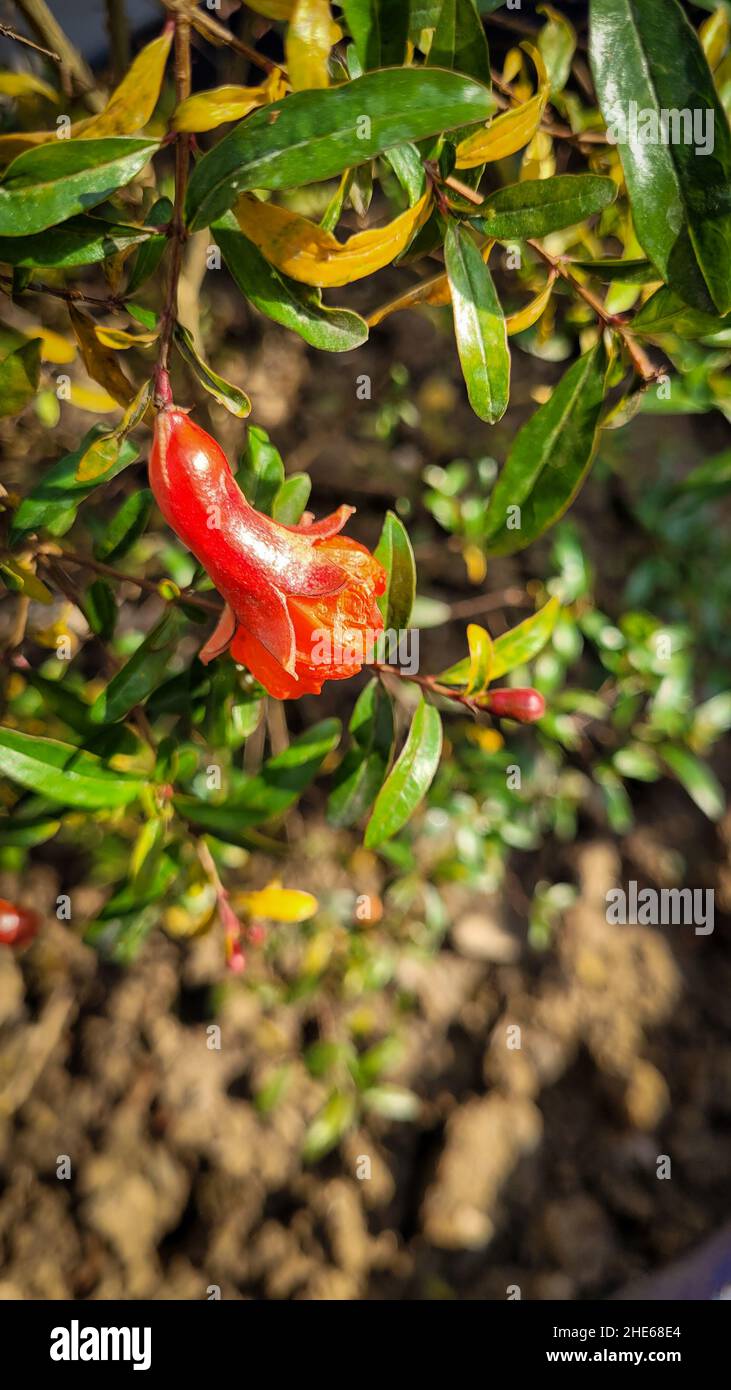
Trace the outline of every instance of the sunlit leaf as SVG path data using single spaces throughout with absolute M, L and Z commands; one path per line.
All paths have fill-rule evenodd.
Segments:
M 442 744 L 442 729 L 439 711 L 422 698 L 415 712 L 405 744 L 377 797 L 365 834 L 366 848 L 376 848 L 397 833 L 408 821 L 426 794 L 438 767 Z
M 210 394 L 232 414 L 239 418 L 244 418 L 251 413 L 251 402 L 246 393 L 218 374 L 200 357 L 191 334 L 182 324 L 176 323 L 174 331 L 174 340 L 181 355 L 192 369 L 203 387 Z

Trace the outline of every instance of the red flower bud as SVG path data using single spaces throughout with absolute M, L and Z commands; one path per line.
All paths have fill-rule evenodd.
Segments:
M 522 723 L 534 722 L 542 718 L 545 712 L 545 701 L 543 696 L 534 688 L 498 688 L 487 692 L 483 706 L 496 717 L 512 719 Z
M 204 567 L 227 603 L 219 624 L 199 655 L 205 664 L 230 647 L 234 660 L 246 666 L 269 693 L 279 698 L 296 698 L 305 693 L 319 693 L 325 680 L 347 678 L 359 671 L 383 625 L 376 599 L 385 589 L 386 575 L 380 563 L 358 542 L 338 535 L 354 509 L 345 505 L 324 520 L 286 527 L 252 508 L 238 487 L 219 443 L 172 405 L 158 413 L 149 468 L 150 485 L 165 519 Z
M 34 938 L 40 926 L 40 917 L 33 911 L 0 898 L 0 945 L 17 946 L 26 944 Z

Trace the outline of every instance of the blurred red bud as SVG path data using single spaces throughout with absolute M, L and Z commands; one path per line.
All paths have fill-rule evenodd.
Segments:
M 249 925 L 247 932 L 247 938 L 252 946 L 261 946 L 266 941 L 267 935 L 267 928 L 261 922 L 255 921 Z
M 534 722 L 542 718 L 545 712 L 545 699 L 536 689 L 530 688 L 498 688 L 488 692 L 484 702 L 484 707 L 497 717 L 508 718 L 524 723 Z
M 35 937 L 40 925 L 40 917 L 33 911 L 0 898 L 0 945 L 16 946 L 26 944 Z

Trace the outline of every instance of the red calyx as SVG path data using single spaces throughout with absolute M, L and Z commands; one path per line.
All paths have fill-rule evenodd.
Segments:
M 496 717 L 512 719 L 522 723 L 534 722 L 542 718 L 546 708 L 544 698 L 535 688 L 499 688 L 489 691 L 483 706 Z

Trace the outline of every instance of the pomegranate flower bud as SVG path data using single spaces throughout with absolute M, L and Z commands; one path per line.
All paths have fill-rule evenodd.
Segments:
M 25 945 L 34 938 L 38 931 L 40 924 L 40 917 L 33 911 L 0 898 L 0 945 L 16 946 Z
M 199 655 L 206 664 L 229 648 L 235 661 L 246 666 L 271 695 L 281 699 L 320 692 L 325 679 L 346 679 L 360 670 L 384 625 L 375 599 L 385 591 L 386 576 L 382 566 L 363 545 L 338 535 L 354 509 L 345 505 L 323 520 L 288 527 L 255 510 L 239 490 L 221 446 L 180 409 L 169 404 L 157 416 L 149 467 L 150 487 L 167 522 L 205 569 L 227 603 L 217 627 Z
M 530 723 L 541 719 L 545 712 L 545 699 L 535 688 L 498 688 L 487 692 L 480 703 L 496 717 L 512 719 L 522 723 Z

